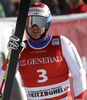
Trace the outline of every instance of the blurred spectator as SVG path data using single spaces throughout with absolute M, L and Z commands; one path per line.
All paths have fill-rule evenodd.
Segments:
M 31 3 L 40 2 L 42 1 L 40 0 L 31 0 Z
M 11 4 L 13 9 L 13 16 L 17 16 L 18 14 L 19 7 L 20 1 L 21 0 L 11 0 Z M 31 0 L 31 3 L 36 2 L 40 2 L 40 0 Z
M 60 13 L 58 0 L 41 0 L 41 2 L 46 4 L 46 6 L 47 4 L 50 9 L 52 14 L 53 15 L 59 15 Z
M 87 0 L 82 0 L 86 3 L 87 3 Z
M 67 4 L 66 0 L 58 0 L 59 4 L 60 14 L 63 15 L 68 14 L 69 5 Z M 72 0 L 72 1 L 73 1 L 74 0 Z
M 14 16 L 17 16 L 18 14 L 19 7 L 19 3 L 17 2 L 15 2 L 14 5 Z
M 5 11 L 6 17 L 11 17 L 13 13 L 13 11 L 11 7 L 11 3 L 10 0 L 0 0 L 0 1 L 3 5 Z
M 87 12 L 87 4 L 82 0 L 67 0 L 65 1 L 69 4 L 70 8 L 68 12 L 69 14 L 74 13 L 83 13 Z
M 16 2 L 20 3 L 20 0 L 9 0 L 13 3 Z
M 5 17 L 5 13 L 2 3 L 0 1 L 0 17 Z
M 13 15 L 14 17 L 18 15 L 19 6 L 20 2 L 20 0 L 11 0 L 11 4 L 13 11 Z

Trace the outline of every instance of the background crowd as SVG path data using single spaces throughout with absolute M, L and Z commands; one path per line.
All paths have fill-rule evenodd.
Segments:
M 44 3 L 48 5 L 51 11 L 52 15 L 62 15 L 76 13 L 80 13 L 87 12 L 87 0 L 31 0 L 31 2 L 40 2 Z M 20 0 L 0 0 L 0 17 L 13 17 L 17 16 L 18 12 L 18 11 Z

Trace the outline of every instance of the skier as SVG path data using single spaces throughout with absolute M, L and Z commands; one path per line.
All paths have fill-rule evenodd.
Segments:
M 27 98 L 27 100 L 73 100 L 70 93 L 69 70 L 70 71 L 73 77 L 73 81 L 75 97 L 73 98 L 76 100 L 80 100 L 78 99 L 84 100 L 84 99 L 86 95 L 86 77 L 85 72 L 79 55 L 74 45 L 70 40 L 65 37 L 61 35 L 51 36 L 53 35 L 48 35 L 47 32 L 49 29 L 51 22 L 52 17 L 49 9 L 48 6 L 42 3 L 32 3 L 30 6 L 26 23 L 26 31 L 30 38 L 24 41 L 24 45 L 23 42 L 21 44 L 17 43 L 21 40 L 13 34 L 10 38 L 8 45 L 9 54 L 11 49 L 17 50 L 19 46 L 23 46 L 23 48 L 20 54 L 17 66 L 17 70 L 19 70 L 21 76 L 23 81 Z M 2 85 L 3 79 L 3 77 L 9 61 L 9 56 L 8 57 L 4 64 L 0 70 L 0 82 Z

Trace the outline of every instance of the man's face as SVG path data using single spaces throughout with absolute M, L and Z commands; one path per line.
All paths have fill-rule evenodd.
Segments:
M 37 39 L 39 39 L 41 35 L 45 32 L 45 27 L 40 28 L 36 25 L 32 25 L 34 26 L 31 28 L 27 27 L 28 32 L 32 38 Z

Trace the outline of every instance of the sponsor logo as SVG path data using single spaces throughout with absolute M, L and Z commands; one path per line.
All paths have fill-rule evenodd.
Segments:
M 57 57 L 46 57 L 36 58 L 28 59 L 20 60 L 19 62 L 20 66 L 33 65 L 43 64 L 52 63 L 56 63 L 64 61 L 62 60 L 64 59 L 60 56 L 55 56 Z
M 32 51 L 31 54 L 34 54 L 37 53 L 35 54 L 40 53 L 46 53 L 48 51 L 46 50 L 43 50 L 39 51 Z
M 72 44 L 70 40 L 68 43 L 68 45 L 71 45 Z
M 52 39 L 52 45 L 59 45 L 59 38 L 55 38 L 57 39 Z
M 73 48 L 72 46 L 71 48 L 73 53 L 77 64 L 79 69 L 81 69 L 81 65 L 80 67 L 79 61 L 74 49 Z
M 35 91 L 27 91 L 27 96 L 30 97 L 41 97 L 48 96 L 61 93 L 63 92 L 63 90 L 61 86 L 59 87 L 53 88 L 45 90 Z
M 68 92 L 69 90 L 70 92 L 70 87 L 69 80 L 67 80 L 61 83 L 47 86 L 39 87 L 30 87 L 32 88 L 25 87 L 25 89 L 27 97 L 29 100 L 31 99 L 35 100 L 33 99 L 38 100 L 42 99 L 40 100 L 45 99 L 50 98 L 48 99 L 60 96 Z
M 44 13 L 45 11 L 41 9 L 30 9 L 29 12 L 39 12 Z

